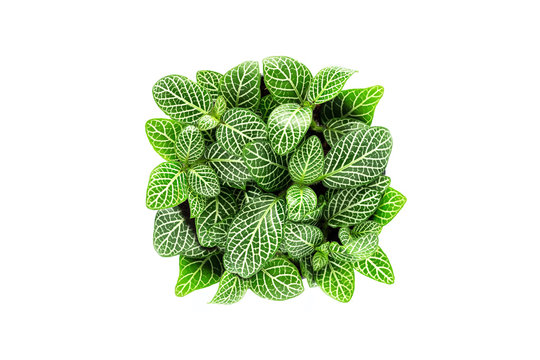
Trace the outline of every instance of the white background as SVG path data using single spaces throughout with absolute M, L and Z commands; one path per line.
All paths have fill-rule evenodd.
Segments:
M 0 105 L 1 206 L 0 248 L 0 358 L 5 359 L 233 359 L 317 358 L 412 359 L 539 359 L 539 346 L 539 160 L 540 100 L 539 12 L 534 1 L 395 1 L 308 1 L 139 2 L 133 1 L 5 1 L 0 7 Z M 381 235 L 381 244 L 392 261 L 397 281 L 391 287 L 357 275 L 355 296 L 349 304 L 337 303 L 317 289 L 307 289 L 300 297 L 281 303 L 268 302 L 250 293 L 236 306 L 208 305 L 216 286 L 177 299 L 174 294 L 178 260 L 158 257 L 151 246 L 154 212 L 145 208 L 145 190 L 150 170 L 161 161 L 146 140 L 144 122 L 161 114 L 150 95 L 153 83 L 166 74 L 179 73 L 193 78 L 197 69 L 210 69 L 223 72 L 245 60 L 259 60 L 270 55 L 288 55 L 305 63 L 315 73 L 324 66 L 339 65 L 358 70 L 346 87 L 385 86 L 385 94 L 376 111 L 374 124 L 389 127 L 395 139 L 388 171 L 394 186 L 409 198 L 405 208 Z

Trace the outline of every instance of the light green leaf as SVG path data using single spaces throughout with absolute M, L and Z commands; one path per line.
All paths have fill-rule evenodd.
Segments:
M 252 178 L 264 191 L 271 192 L 284 188 L 290 181 L 287 166 L 287 157 L 278 155 L 273 152 L 270 145 L 267 141 L 261 141 L 248 144 L 244 149 L 244 161 L 250 172 Z
M 244 146 L 251 142 L 259 140 L 265 140 L 267 136 L 266 125 L 260 118 L 258 115 L 248 110 L 236 108 L 227 110 L 222 119 L 223 123 L 216 131 L 216 137 L 218 142 L 225 150 L 234 155 L 241 156 Z
M 178 122 L 170 119 L 154 118 L 156 119 L 151 119 L 146 122 L 145 127 L 146 133 L 150 143 L 154 149 L 160 156 L 166 160 L 171 161 L 177 160 L 175 149 L 176 140 L 178 135 L 182 130 L 182 125 Z
M 219 286 L 217 291 L 210 303 L 213 304 L 232 304 L 237 302 L 241 300 L 247 291 L 249 287 L 249 281 L 242 278 L 235 274 L 231 273 L 227 271 L 224 271 L 219 281 Z
M 320 270 L 316 272 L 316 282 L 327 295 L 341 302 L 348 302 L 352 298 L 355 287 L 355 276 L 352 264 L 347 262 L 332 258 L 329 258 L 328 264 Z
M 207 201 L 206 197 L 200 195 L 193 191 L 193 189 L 189 188 L 188 191 L 188 202 L 190 210 L 190 218 L 195 218 L 199 216 L 206 206 Z
M 213 197 L 217 196 L 220 192 L 220 186 L 218 178 L 215 172 L 209 165 L 204 164 L 201 164 L 190 167 L 188 171 L 188 180 L 189 184 L 195 193 L 207 197 Z
M 245 164 L 242 157 L 233 155 L 229 153 L 217 143 L 215 143 L 207 148 L 205 156 L 208 162 L 215 171 L 219 178 L 221 180 L 232 187 L 245 190 L 247 182 L 250 178 L 249 170 Z
M 330 147 L 334 147 L 342 137 L 349 133 L 354 132 L 368 126 L 362 121 L 345 118 L 337 118 L 331 120 L 327 123 L 323 132 L 325 139 L 330 146 Z
M 328 225 L 335 228 L 349 226 L 358 224 L 368 219 L 376 210 L 382 196 L 380 193 L 372 189 L 361 187 L 362 188 L 345 189 L 333 192 L 332 196 L 329 198 L 327 207 L 325 209 L 324 215 L 327 220 Z
M 369 183 L 383 172 L 387 165 L 392 148 L 392 138 L 389 131 L 385 128 L 379 127 L 368 127 L 346 135 L 327 153 L 324 164 L 324 170 L 323 185 L 328 188 L 339 189 L 364 185 Z
M 208 233 L 211 228 L 216 224 L 231 216 L 235 215 L 238 209 L 236 201 L 233 195 L 224 187 L 218 196 L 207 200 L 205 208 L 197 218 L 196 221 L 197 234 L 200 242 L 203 246 L 213 246 L 217 244 L 211 233 Z
M 325 123 L 333 118 L 344 117 L 355 119 L 362 121 L 368 125 L 371 125 L 375 109 L 379 101 L 383 95 L 384 90 L 382 86 L 375 86 L 364 89 L 351 89 L 342 91 L 333 99 L 329 102 L 324 104 L 321 111 L 321 118 L 324 124 Z
M 308 93 L 308 100 L 313 104 L 321 104 L 330 100 L 337 96 L 338 94 L 343 88 L 346 82 L 356 71 L 335 66 L 322 69 L 318 72 L 311 82 Z
M 197 127 L 190 125 L 182 130 L 178 137 L 176 144 L 176 151 L 178 159 L 183 162 L 190 164 L 201 158 L 204 152 L 205 147 L 203 138 L 201 133 Z
M 154 248 L 159 255 L 165 257 L 180 255 L 187 256 L 193 258 L 203 258 L 209 256 L 217 250 L 202 247 L 197 240 L 194 227 L 188 219 L 187 208 L 183 206 L 159 210 L 156 214 L 154 227 L 153 242 Z
M 389 223 L 398 213 L 402 209 L 408 199 L 398 191 L 390 187 L 385 193 L 380 203 L 373 216 L 373 221 L 374 221 L 383 226 Z
M 210 286 L 218 282 L 223 271 L 221 260 L 219 254 L 201 259 L 192 259 L 180 256 L 179 266 L 180 268 L 179 275 L 175 289 L 176 296 L 182 297 L 196 290 Z
M 261 76 L 259 70 L 259 64 L 255 61 L 246 61 L 233 68 L 226 73 L 222 79 L 220 85 L 220 89 L 221 95 L 223 95 L 229 107 L 238 107 L 253 110 L 257 109 L 260 99 L 260 84 Z
M 274 109 L 268 120 L 268 137 L 274 151 L 280 155 L 284 155 L 294 150 L 307 131 L 310 125 L 312 116 L 312 112 L 311 108 L 302 106 L 295 104 L 283 104 Z
M 310 255 L 315 252 L 315 248 L 323 242 L 323 233 L 319 228 L 315 226 L 290 222 L 287 222 L 285 226 L 284 239 L 284 247 L 289 256 L 294 259 L 299 259 Z
M 328 253 L 323 252 L 321 251 L 317 251 L 313 256 L 311 260 L 312 266 L 314 271 L 317 272 L 324 268 L 328 264 L 329 260 Z
M 200 130 L 205 131 L 210 130 L 218 126 L 219 124 L 219 120 L 210 115 L 205 115 L 200 118 L 199 117 L 198 123 L 197 125 Z
M 365 221 L 357 225 L 356 224 L 352 230 L 348 227 L 340 228 L 339 233 L 338 231 L 338 236 L 342 244 L 345 245 L 355 238 L 360 237 L 367 234 L 373 234 L 378 235 L 382 230 L 382 226 L 373 221 Z
M 223 75 L 217 72 L 208 70 L 202 70 L 197 72 L 196 77 L 197 83 L 206 90 L 209 94 L 212 100 L 214 100 L 219 96 L 220 92 L 220 82 L 223 77 Z
M 230 216 L 215 224 L 208 229 L 206 238 L 209 242 L 208 246 L 217 246 L 222 249 L 226 248 L 228 233 L 231 224 L 234 217 Z
M 156 210 L 175 206 L 186 200 L 188 188 L 187 177 L 181 164 L 176 162 L 164 162 L 155 167 L 151 172 L 146 195 L 146 205 L 149 209 Z
M 266 123 L 272 111 L 280 105 L 271 95 L 265 95 L 261 100 L 260 104 L 259 109 L 261 113 L 262 119 Z
M 372 255 L 378 249 L 378 235 L 374 233 L 367 233 L 360 236 L 350 236 L 345 244 L 341 245 L 339 243 L 335 242 L 330 243 L 329 248 L 331 257 L 348 262 L 353 262 L 363 260 Z
M 295 60 L 289 57 L 283 56 L 275 56 L 263 59 L 263 65 L 264 83 L 276 101 L 282 104 L 291 103 L 302 103 L 306 97 L 309 85 L 312 79 L 312 74 L 306 66 Z
M 321 142 L 316 135 L 310 137 L 301 144 L 293 154 L 289 162 L 289 172 L 291 177 L 295 182 L 308 185 L 314 182 L 323 174 L 324 160 L 324 154 Z
M 283 230 L 286 214 L 286 209 L 285 200 L 269 194 L 263 194 L 258 197 L 247 204 L 240 210 L 233 221 L 229 232 L 226 252 L 224 257 L 225 269 L 246 278 L 251 276 L 260 270 L 263 265 L 275 254 L 283 237 Z
M 306 278 L 308 284 L 310 288 L 317 287 L 317 285 L 315 279 L 315 272 L 313 268 L 310 255 L 299 260 L 301 274 Z
M 169 116 L 185 124 L 195 124 L 200 116 L 208 114 L 212 105 L 212 101 L 208 92 L 196 83 L 181 75 L 170 75 L 162 78 L 153 86 L 153 93 L 154 99 L 162 111 Z
M 391 182 L 391 181 L 390 177 L 382 175 L 377 177 L 373 180 L 373 181 L 369 183 L 366 187 L 373 189 L 379 192 L 380 193 L 385 193 Z
M 310 212 L 314 211 L 317 206 L 317 196 L 315 192 L 310 188 L 306 186 L 300 185 L 292 185 L 287 191 L 286 200 L 287 198 L 288 212 L 288 219 L 294 221 L 300 221 Z
M 296 266 L 286 259 L 281 257 L 277 257 L 268 261 L 261 270 L 254 275 L 249 281 L 249 287 L 254 293 L 263 298 L 271 300 L 280 301 L 293 298 L 301 294 L 304 289 L 301 276 Z
M 393 284 L 395 280 L 393 270 L 388 258 L 381 248 L 379 247 L 375 253 L 368 258 L 364 260 L 357 262 L 353 264 L 354 268 L 361 274 L 380 282 L 388 284 Z
M 218 96 L 211 111 L 211 115 L 215 118 L 217 119 L 221 119 L 221 118 L 226 111 L 227 109 L 227 105 L 226 101 L 224 97 L 220 95 L 221 96 Z

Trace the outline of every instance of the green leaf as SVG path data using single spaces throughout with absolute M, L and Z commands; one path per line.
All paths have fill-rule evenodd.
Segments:
M 344 261 L 353 262 L 363 260 L 372 255 L 378 249 L 378 235 L 374 233 L 367 233 L 360 236 L 350 236 L 345 244 L 341 245 L 336 242 L 330 243 L 329 248 L 331 257 Z
M 329 259 L 328 254 L 320 251 L 317 251 L 313 256 L 311 260 L 312 266 L 314 271 L 317 272 L 324 268 L 328 263 Z
M 280 105 L 271 95 L 267 95 L 263 97 L 262 98 L 259 107 L 260 113 L 261 111 L 262 120 L 266 123 L 272 111 Z
M 310 212 L 314 211 L 317 206 L 317 196 L 315 192 L 310 188 L 306 186 L 300 185 L 292 185 L 287 191 L 286 200 L 287 198 L 288 212 L 288 219 L 294 221 L 300 221 Z
M 254 61 L 246 61 L 233 68 L 226 73 L 222 79 L 220 85 L 220 89 L 221 95 L 223 95 L 229 107 L 238 107 L 253 110 L 257 109 L 260 99 L 260 85 L 261 75 L 260 75 L 258 62 Z
M 389 223 L 398 213 L 402 209 L 408 199 L 398 191 L 390 187 L 385 193 L 380 203 L 373 216 L 373 221 L 374 221 L 383 226 Z
M 212 105 L 212 101 L 208 92 L 196 83 L 181 75 L 170 75 L 162 78 L 153 86 L 153 93 L 154 99 L 162 111 L 169 116 L 185 124 L 195 124 L 200 116 L 208 114 Z
M 249 281 L 249 287 L 254 293 L 263 298 L 271 300 L 280 301 L 293 298 L 301 294 L 304 289 L 301 276 L 296 266 L 286 259 L 281 257 L 277 257 L 268 261 L 261 270 L 254 275 Z
M 211 249 L 202 247 L 197 240 L 193 226 L 188 219 L 187 214 L 183 213 L 181 207 L 175 207 L 157 211 L 155 219 L 153 239 L 154 248 L 160 256 L 167 257 L 181 255 L 193 258 L 203 258 L 208 256 L 215 252 L 215 249 Z
M 223 77 L 223 75 L 217 72 L 208 70 L 202 70 L 197 72 L 196 77 L 197 83 L 206 90 L 209 94 L 212 100 L 215 100 L 220 94 L 220 82 Z
M 345 136 L 330 150 L 326 156 L 324 164 L 325 173 L 323 181 L 323 185 L 331 189 L 339 189 L 343 188 L 361 186 L 369 183 L 383 172 L 387 165 L 392 147 L 392 138 L 389 131 L 385 128 L 379 127 L 370 127 L 359 130 L 355 133 L 351 133 Z
M 239 206 L 240 208 L 244 206 L 254 199 L 258 197 L 262 194 L 264 193 L 264 191 L 260 189 L 260 188 L 253 184 L 249 184 L 246 186 L 246 190 L 247 191 L 243 192 L 241 202 L 239 202 Z
M 176 144 L 176 151 L 178 159 L 183 162 L 188 163 L 192 163 L 201 158 L 204 152 L 205 147 L 202 135 L 198 128 L 194 126 L 190 125 L 185 127 L 179 135 Z
M 250 179 L 249 171 L 242 158 L 242 157 L 229 154 L 226 150 L 217 143 L 215 143 L 207 148 L 205 156 L 208 162 L 215 171 L 219 178 L 221 180 L 232 187 L 245 190 L 247 181 Z
M 227 271 L 224 271 L 219 281 L 219 286 L 217 291 L 210 303 L 213 304 L 232 304 L 237 302 L 241 300 L 247 291 L 249 287 L 249 281 L 242 278 L 235 274 L 231 273 Z
M 329 198 L 327 207 L 325 209 L 324 215 L 327 220 L 328 225 L 335 228 L 349 226 L 358 224 L 368 219 L 376 210 L 382 195 L 373 189 L 362 187 L 360 188 L 346 189 L 333 192 L 332 196 Z
M 319 228 L 315 226 L 290 222 L 287 222 L 285 226 L 284 239 L 284 247 L 290 257 L 294 259 L 299 259 L 310 255 L 315 252 L 315 248 L 323 242 L 323 233 Z
M 354 263 L 354 268 L 361 274 L 380 282 L 388 284 L 393 284 L 395 279 L 392 267 L 388 258 L 381 248 L 379 247 L 375 253 L 368 258 L 364 260 Z
M 215 172 L 209 165 L 204 164 L 200 164 L 189 168 L 188 173 L 188 180 L 189 184 L 194 191 L 198 194 L 207 197 L 213 197 L 217 196 L 220 192 L 220 187 L 219 183 L 218 178 Z
M 225 150 L 234 155 L 241 156 L 244 146 L 251 142 L 259 140 L 265 140 L 267 136 L 266 125 L 256 114 L 248 110 L 236 108 L 227 110 L 222 119 L 223 123 L 216 131 L 216 137 L 218 142 Z
M 199 117 L 198 123 L 197 125 L 200 130 L 205 131 L 210 130 L 218 126 L 219 124 L 219 120 L 210 115 L 205 115 L 200 118 Z
M 182 297 L 196 290 L 210 286 L 218 282 L 223 271 L 221 260 L 218 254 L 201 259 L 192 259 L 180 256 L 179 266 L 180 268 L 179 275 L 175 289 L 176 296 Z
M 365 186 L 367 187 L 375 190 L 379 192 L 380 193 L 385 193 L 391 182 L 391 181 L 390 177 L 382 175 L 378 177 L 377 177 L 371 182 L 367 185 Z
M 324 104 L 321 111 L 321 118 L 324 124 L 325 123 L 333 118 L 344 117 L 355 119 L 362 121 L 368 125 L 371 125 L 375 109 L 379 101 L 383 95 L 384 90 L 382 86 L 375 86 L 364 89 L 351 89 L 342 91 L 333 99 L 329 102 Z
M 308 93 L 308 100 L 313 104 L 321 104 L 330 100 L 337 96 L 338 94 L 343 88 L 346 82 L 356 71 L 335 66 L 331 66 L 320 70 L 313 79 L 310 85 Z
M 308 285 L 312 288 L 317 286 L 315 279 L 315 272 L 313 268 L 310 255 L 299 260 L 301 274 L 306 278 Z
M 270 115 L 268 122 L 268 137 L 274 151 L 280 155 L 284 155 L 294 150 L 307 131 L 310 125 L 312 116 L 312 112 L 311 108 L 302 106 L 295 104 L 283 104 L 276 108 Z
M 251 276 L 260 270 L 263 265 L 275 254 L 283 237 L 283 230 L 286 214 L 286 207 L 284 199 L 279 198 L 269 194 L 263 194 L 247 204 L 240 210 L 233 221 L 229 232 L 226 252 L 224 257 L 225 269 L 246 278 Z
M 235 218 L 232 216 L 230 216 L 215 224 L 208 229 L 206 239 L 208 239 L 208 243 L 207 246 L 217 246 L 222 249 L 226 248 L 228 234 L 232 221 Z
M 228 217 L 235 215 L 238 209 L 236 201 L 233 195 L 224 188 L 218 196 L 207 200 L 205 208 L 197 218 L 196 221 L 197 234 L 200 242 L 203 246 L 215 246 L 215 241 L 208 232 L 214 225 L 222 221 Z
M 211 111 L 211 114 L 214 118 L 218 119 L 222 119 L 221 118 L 226 111 L 227 109 L 227 105 L 226 101 L 224 97 L 220 95 L 221 96 L 218 96 L 213 107 Z
M 358 120 L 354 120 L 346 118 L 337 118 L 331 120 L 327 123 L 323 132 L 325 139 L 330 146 L 330 147 L 334 147 L 343 136 L 350 133 L 362 129 L 368 126 L 363 122 Z
M 353 266 L 351 263 L 345 262 L 337 259 L 329 258 L 328 264 L 320 270 L 316 272 L 316 282 L 326 294 L 338 301 L 347 303 L 352 298 L 355 287 L 355 276 Z
M 263 65 L 264 83 L 276 101 L 282 104 L 291 103 L 302 103 L 306 97 L 309 85 L 312 79 L 312 74 L 306 66 L 295 60 L 289 57 L 283 56 L 275 56 L 263 59 Z
M 341 227 L 338 233 L 338 236 L 342 244 L 345 245 L 355 238 L 360 237 L 367 234 L 373 234 L 378 235 L 382 230 L 382 226 L 373 221 L 365 221 L 357 225 L 356 224 L 352 230 L 348 227 L 342 228 Z
M 293 154 L 289 162 L 289 172 L 291 177 L 295 182 L 308 185 L 314 182 L 323 174 L 324 160 L 324 154 L 322 144 L 317 136 L 313 135 L 302 143 Z
M 190 218 L 195 218 L 199 216 L 206 206 L 207 201 L 206 197 L 200 195 L 193 191 L 193 189 L 189 188 L 188 191 L 188 202 L 190 210 Z
M 155 118 L 156 119 L 151 119 L 146 122 L 145 127 L 146 133 L 150 143 L 156 152 L 163 158 L 168 161 L 173 161 L 177 160 L 175 149 L 176 140 L 178 135 L 182 130 L 182 126 L 179 122 L 167 119 Z
M 268 192 L 272 192 L 283 188 L 289 183 L 290 179 L 288 175 L 287 162 L 287 157 L 278 155 L 273 152 L 270 145 L 267 141 L 259 141 L 248 144 L 244 149 L 244 161 L 250 172 L 252 179 L 264 190 Z
M 320 195 L 318 198 L 317 202 L 317 206 L 313 211 L 309 212 L 302 218 L 301 222 L 306 224 L 313 225 L 318 225 L 322 217 L 324 209 L 325 209 L 327 203 L 324 196 Z
M 186 200 L 188 188 L 187 177 L 183 168 L 182 165 L 176 162 L 164 162 L 155 167 L 151 172 L 146 195 L 146 205 L 149 209 L 156 210 L 175 206 Z

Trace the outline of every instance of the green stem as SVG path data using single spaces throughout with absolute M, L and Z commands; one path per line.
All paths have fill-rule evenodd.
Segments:
M 322 132 L 324 131 L 324 127 L 323 126 L 319 126 L 315 121 L 316 120 L 312 120 L 311 125 L 310 124 L 311 129 L 317 132 Z

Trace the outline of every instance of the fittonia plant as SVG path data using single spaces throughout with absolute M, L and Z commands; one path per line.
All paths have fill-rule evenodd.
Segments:
M 379 245 L 379 233 L 393 219 L 407 201 L 402 194 L 389 186 L 390 180 L 385 171 L 392 148 L 392 138 L 387 128 L 371 125 L 376 106 L 383 94 L 382 86 L 342 90 L 346 82 L 356 71 L 334 66 L 323 68 L 314 77 L 306 66 L 288 57 L 277 56 L 264 59 L 262 78 L 257 61 L 246 61 L 223 74 L 205 70 L 197 72 L 195 82 L 179 74 L 162 77 L 153 87 L 153 95 L 157 104 L 169 118 L 155 118 L 146 122 L 146 132 L 153 148 L 165 160 L 151 172 L 146 198 L 147 207 L 157 211 L 153 238 L 154 248 L 163 257 L 179 256 L 180 272 L 175 291 L 178 297 L 219 282 L 213 303 L 229 304 L 239 301 L 249 289 L 261 297 L 272 300 L 286 300 L 297 296 L 304 291 L 303 277 L 311 288 L 318 286 L 327 294 L 338 301 L 349 302 L 355 289 L 355 272 L 387 284 L 394 283 L 394 274 L 388 258 Z

